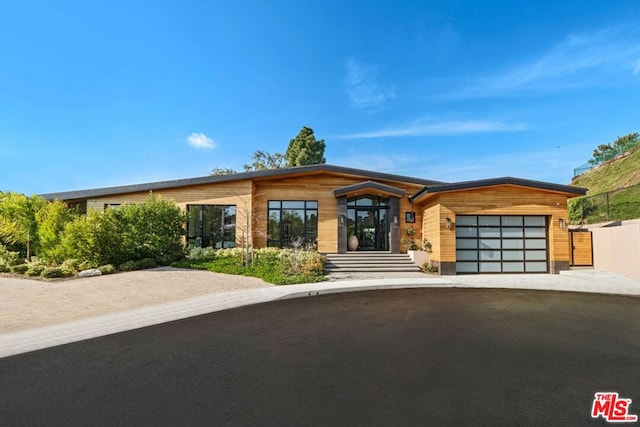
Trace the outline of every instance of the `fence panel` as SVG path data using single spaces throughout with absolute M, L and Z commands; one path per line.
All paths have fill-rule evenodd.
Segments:
M 570 266 L 593 266 L 593 250 L 592 233 L 587 230 L 569 230 L 570 236 L 569 242 L 570 244 Z
M 640 218 L 640 184 L 592 196 L 584 196 L 569 200 L 569 219 L 571 224 L 593 224 L 603 222 L 624 220 Z

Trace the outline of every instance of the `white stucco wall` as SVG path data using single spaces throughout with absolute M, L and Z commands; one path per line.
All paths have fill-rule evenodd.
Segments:
M 621 226 L 613 227 L 592 228 L 593 242 L 594 268 L 598 270 L 614 272 L 628 277 L 636 281 L 640 282 L 640 221 L 623 222 Z

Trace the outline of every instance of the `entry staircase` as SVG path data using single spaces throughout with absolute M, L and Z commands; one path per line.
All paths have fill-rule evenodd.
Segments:
M 343 254 L 326 254 L 326 261 L 325 270 L 330 273 L 355 272 L 416 272 L 420 270 L 418 266 L 412 262 L 408 254 L 393 254 L 386 252 L 363 252 L 350 252 Z

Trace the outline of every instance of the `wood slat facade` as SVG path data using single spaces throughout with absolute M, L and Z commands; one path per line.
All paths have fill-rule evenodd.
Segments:
M 567 213 L 567 194 L 549 191 L 507 185 L 446 192 L 434 195 L 421 203 L 425 218 L 422 231 L 432 245 L 431 261 L 446 267 L 445 273 L 455 274 L 453 269 L 456 261 L 456 244 L 455 221 L 456 215 L 542 215 L 548 217 L 549 260 L 553 271 L 568 268 L 569 260 L 568 241 L 569 243 L 568 229 L 560 229 L 560 218 L 566 225 Z M 446 218 L 452 219 L 452 229 L 446 229 Z
M 237 180 L 233 177 L 202 183 L 203 178 L 195 185 L 166 186 L 153 190 L 153 194 L 176 202 L 183 210 L 188 205 L 236 205 L 236 241 L 238 245 L 247 243 L 256 247 L 267 247 L 268 201 L 318 201 L 318 251 L 324 253 L 336 253 L 344 250 L 344 233 L 339 226 L 340 216 L 339 198 L 366 195 L 394 198 L 394 202 L 391 237 L 395 242 L 394 251 L 407 252 L 406 240 L 412 240 L 420 247 L 426 239 L 431 245 L 430 262 L 439 266 L 442 274 L 455 274 L 456 242 L 455 221 L 456 215 L 526 215 L 546 217 L 547 225 L 549 267 L 551 272 L 568 269 L 570 262 L 583 262 L 583 260 L 572 260 L 568 230 L 560 227 L 560 220 L 567 223 L 567 199 L 575 196 L 568 187 L 542 183 L 523 185 L 498 184 L 483 186 L 473 182 L 467 186 L 445 186 L 433 185 L 433 192 L 423 181 L 412 179 L 408 181 L 387 178 L 396 176 L 374 173 L 355 173 L 341 172 L 344 168 L 334 167 L 320 168 L 316 167 L 293 173 L 239 174 Z M 103 211 L 107 205 L 143 202 L 150 191 L 122 192 L 85 198 L 88 210 Z M 409 212 L 415 213 L 415 223 L 407 223 L 404 216 Z M 447 229 L 447 218 L 451 219 L 452 227 Z M 415 231 L 412 236 L 407 231 L 410 227 Z M 80 198 L 75 197 L 69 202 L 78 202 Z

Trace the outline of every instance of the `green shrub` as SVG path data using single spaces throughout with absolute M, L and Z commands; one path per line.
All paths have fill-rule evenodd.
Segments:
M 6 273 L 11 271 L 10 267 L 7 265 L 0 263 L 0 273 Z
M 116 268 L 112 265 L 111 264 L 107 264 L 98 267 L 98 271 L 99 269 L 103 275 L 112 274 L 117 272 Z
M 41 277 L 46 278 L 54 278 L 69 277 L 69 274 L 61 267 L 46 267 L 42 272 Z
M 64 255 L 60 245 L 66 225 L 75 220 L 79 216 L 69 209 L 65 203 L 59 200 L 54 201 L 46 204 L 35 213 L 35 217 L 37 225 L 37 233 L 39 245 L 38 255 L 50 262 L 55 262 L 59 263 L 64 261 Z
M 32 277 L 36 276 L 40 276 L 40 275 L 47 265 L 47 263 L 42 259 L 34 256 L 27 262 L 28 268 L 24 274 Z
M 323 274 L 325 259 L 322 255 L 314 251 L 294 250 L 290 249 L 268 248 L 259 249 L 250 251 L 249 258 L 252 262 L 245 266 L 243 262 L 246 253 L 240 248 L 216 250 L 214 259 L 208 260 L 188 258 L 172 264 L 173 267 L 204 269 L 218 273 L 246 275 L 260 278 L 268 282 L 276 284 L 285 284 L 315 282 L 324 280 Z
M 81 262 L 79 265 L 79 269 L 80 271 L 90 269 L 97 267 L 98 264 L 92 261 L 89 261 L 88 260 Z
M 132 261 L 127 261 L 121 264 L 118 268 L 118 270 L 123 271 L 130 271 L 146 269 L 153 268 L 157 266 L 157 264 L 154 258 L 145 258 L 140 260 Z
M 425 262 L 422 267 L 423 271 L 430 273 L 437 273 L 438 271 L 438 266 L 436 265 L 431 264 L 427 262 Z
M 134 261 L 127 261 L 118 266 L 118 270 L 123 271 L 133 271 L 138 269 L 138 264 Z
M 20 256 L 19 252 L 9 251 L 7 247 L 1 244 L 0 245 L 0 264 L 7 266 L 10 266 L 20 264 Z
M 167 266 L 180 259 L 184 258 L 184 254 L 180 253 L 182 254 L 175 254 L 173 255 L 169 254 L 158 256 L 157 255 L 154 259 L 157 265 L 162 266 Z
M 32 277 L 36 276 L 40 276 L 43 271 L 47 268 L 43 265 L 39 264 L 29 264 L 27 270 L 23 273 L 27 276 L 31 276 Z
M 215 259 L 216 255 L 216 249 L 212 247 L 208 247 L 204 248 L 200 247 L 193 247 L 189 252 L 188 259 L 195 261 L 207 260 L 211 260 Z
M 60 266 L 65 273 L 66 275 L 70 276 L 74 275 L 82 269 L 80 268 L 81 262 L 77 259 L 67 259 Z
M 14 265 L 10 266 L 10 269 L 12 273 L 19 274 L 25 274 L 25 272 L 29 269 L 29 265 L 27 264 L 17 264 L 19 265 Z
M 157 267 L 157 264 L 154 258 L 145 258 L 135 262 L 137 268 L 135 269 L 146 269 L 153 268 Z
M 65 258 L 76 258 L 89 261 L 95 266 L 108 264 L 120 265 L 132 260 L 151 258 L 167 264 L 174 260 L 181 258 L 184 254 L 184 244 L 182 238 L 186 216 L 174 202 L 166 201 L 150 195 L 145 202 L 140 204 L 123 204 L 117 209 L 109 209 L 102 213 L 92 212 L 85 217 L 79 218 L 65 226 L 60 245 Z
M 407 250 L 419 250 L 421 249 L 416 243 L 413 239 L 405 238 L 401 239 L 401 241 L 407 248 Z

